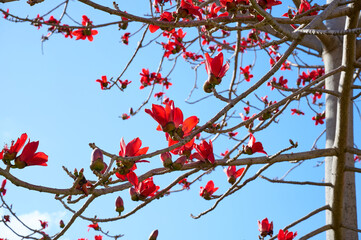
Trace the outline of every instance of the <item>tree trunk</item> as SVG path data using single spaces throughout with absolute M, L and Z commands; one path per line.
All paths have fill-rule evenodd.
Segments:
M 357 228 L 356 194 L 355 189 L 355 174 L 352 172 L 345 172 L 343 184 L 342 215 L 342 226 Z M 326 94 L 326 148 L 334 147 L 336 142 L 339 142 L 335 139 L 338 116 L 337 118 L 338 107 L 338 99 L 334 96 Z M 323 54 L 323 58 L 325 65 L 325 71 L 326 73 L 342 64 L 342 58 L 343 50 L 345 50 L 342 38 L 339 38 L 339 41 L 333 43 L 333 46 L 324 46 Z M 327 157 L 325 160 L 325 182 L 335 184 L 337 175 L 335 166 L 338 164 L 339 158 L 338 156 L 334 157 Z M 348 123 L 347 146 L 352 148 L 353 144 L 353 106 L 351 101 L 348 110 Z M 326 89 L 338 92 L 341 74 L 337 74 L 326 79 Z M 328 20 L 326 23 L 327 29 L 345 29 L 345 19 L 339 19 Z M 334 198 L 334 189 L 330 187 L 326 187 L 325 196 L 326 194 L 326 202 L 331 208 L 335 205 Z M 358 240 L 358 232 L 343 228 L 342 239 L 349 240 Z M 335 228 L 334 211 L 326 211 L 326 224 L 330 224 Z M 335 233 L 334 229 L 326 232 L 326 239 L 331 240 L 340 240 Z M 354 166 L 353 154 L 346 154 L 345 166 Z M 329 4 L 332 0 L 328 0 Z

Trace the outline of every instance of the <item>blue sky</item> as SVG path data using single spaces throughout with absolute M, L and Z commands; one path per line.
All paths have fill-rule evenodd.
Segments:
M 145 146 L 149 146 L 151 151 L 167 146 L 163 133 L 155 131 L 157 123 L 143 111 L 126 122 L 118 117 L 132 106 L 135 110 L 146 98 L 150 89 L 139 90 L 141 68 L 149 68 L 151 72 L 156 71 L 161 57 L 161 47 L 155 44 L 142 49 L 122 79 L 133 81 L 123 93 L 117 90 L 103 91 L 95 81 L 103 75 L 117 77 L 133 53 L 140 37 L 140 33 L 131 38 L 129 46 L 122 44 L 120 38 L 126 31 L 118 31 L 117 26 L 98 29 L 99 33 L 92 42 L 65 38 L 58 33 L 42 44 L 40 36 L 48 34 L 45 27 L 39 30 L 27 23 L 13 23 L 0 19 L 2 48 L 0 86 L 3 103 L 0 121 L 0 144 L 9 143 L 26 131 L 32 141 L 40 141 L 39 149 L 49 156 L 48 167 L 32 167 L 11 171 L 15 176 L 31 183 L 60 188 L 71 187 L 72 181 L 61 168 L 65 165 L 69 170 L 85 168 L 85 177 L 95 180 L 88 166 L 92 149 L 87 145 L 93 142 L 108 152 L 118 154 L 120 139 L 124 136 L 126 143 L 139 136 Z M 173 194 L 156 201 L 129 218 L 105 225 L 99 225 L 111 234 L 124 234 L 127 240 L 146 239 L 154 229 L 159 229 L 159 239 L 256 239 L 258 234 L 257 221 L 266 217 L 274 222 L 276 231 L 324 204 L 324 191 L 322 187 L 309 187 L 272 184 L 260 179 L 249 184 L 242 190 L 225 199 L 214 211 L 197 220 L 190 218 L 190 214 L 196 215 L 212 206 L 214 201 L 207 201 L 199 197 L 199 188 L 212 179 L 219 188 L 218 195 L 230 187 L 222 170 L 219 166 L 212 174 L 202 177 L 202 181 L 195 183 L 191 190 Z M 307 110 L 306 102 L 302 101 L 299 108 L 306 112 L 305 116 L 291 116 L 290 108 L 298 108 L 294 102 L 281 117 L 278 123 L 255 135 L 270 155 L 289 145 L 288 138 L 299 142 L 299 148 L 293 151 L 309 151 L 314 141 L 324 131 L 324 125 L 315 126 L 311 118 L 315 113 Z M 67 222 L 71 216 L 52 195 L 20 189 L 9 183 L 6 200 L 12 204 L 17 214 L 32 223 L 42 220 L 49 220 L 49 233 L 55 233 L 58 229 L 58 222 L 60 218 Z M 183 111 L 185 117 L 197 115 L 202 125 L 225 105 L 212 99 L 196 104 L 188 104 L 184 102 L 193 86 L 195 74 L 191 67 L 180 58 L 170 78 L 173 85 L 166 93 Z M 114 202 L 117 196 L 123 197 L 126 213 L 138 204 L 130 200 L 128 190 L 95 200 L 86 212 L 85 216 L 115 217 Z M 310 161 L 295 169 L 286 179 L 293 180 L 323 181 L 323 166 L 315 168 L 319 159 Z M 69 15 L 79 22 L 84 13 L 96 24 L 116 20 L 118 18 L 99 13 L 88 7 L 82 7 L 78 2 L 69 2 Z M 37 13 L 45 13 L 57 4 L 48 1 L 30 8 L 23 2 L 0 5 L 2 9 L 9 8 L 11 13 L 21 16 L 35 17 Z M 93 238 L 100 233 L 93 230 L 87 231 L 88 222 L 79 219 L 63 239 Z M 322 213 L 290 230 L 299 232 L 299 237 L 324 224 L 324 217 Z M 259 51 L 256 58 L 257 64 L 252 72 L 258 80 L 269 68 L 269 59 Z M 271 178 L 280 177 L 295 164 L 283 163 L 266 170 L 265 175 Z M 218 155 L 237 143 L 222 135 L 214 144 L 214 152 Z M 202 65 L 198 70 L 198 88 L 194 94 L 193 101 L 207 95 L 202 90 L 203 81 L 207 78 L 205 69 Z M 158 157 L 153 157 L 149 163 L 138 164 L 138 174 L 162 165 Z M 145 12 L 142 4 L 125 4 L 118 2 L 122 9 L 139 14 Z M 155 183 L 164 187 L 179 174 L 174 173 L 154 178 Z M 268 95 L 271 100 L 279 99 L 280 95 L 275 91 L 271 92 L 269 87 L 263 87 L 257 91 L 258 96 Z M 278 73 L 277 77 L 283 75 L 289 79 L 289 86 L 294 86 L 297 76 L 297 70 Z M 254 62 L 254 53 L 250 51 L 243 56 L 244 65 Z M 219 89 L 226 89 L 232 73 L 228 72 Z M 167 74 L 173 63 L 166 61 L 161 73 Z M 16 238 L 9 235 L 1 224 L 0 237 Z M 360 130 L 360 117 L 355 113 L 356 133 Z M 235 109 L 237 116 L 246 105 L 240 105 Z M 318 148 L 324 148 L 323 136 L 317 144 Z M 240 136 L 245 136 L 248 132 L 243 128 L 238 131 Z M 134 32 L 140 25 L 130 26 L 127 31 Z M 260 166 L 253 166 L 248 176 L 257 171 Z M 305 57 L 306 61 L 321 63 L 314 58 Z M 355 143 L 360 145 L 360 136 L 355 135 Z M 147 42 L 157 34 L 147 34 Z M 246 88 L 253 84 L 244 82 L 241 88 Z M 263 106 L 252 97 L 251 100 L 259 106 Z M 73 24 L 66 16 L 64 23 Z M 160 104 L 152 97 L 150 103 Z M 60 11 L 54 11 L 54 16 L 60 16 Z M 241 120 L 233 119 L 232 124 Z M 282 46 L 281 51 L 285 50 L 287 46 Z M 163 90 L 158 86 L 156 92 Z M 250 114 L 257 112 L 253 109 Z

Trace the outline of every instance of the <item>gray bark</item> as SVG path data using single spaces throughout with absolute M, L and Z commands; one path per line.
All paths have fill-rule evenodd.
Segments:
M 353 172 L 346 172 L 343 177 L 343 207 L 341 211 L 342 213 L 342 225 L 353 228 L 357 228 L 357 215 L 356 206 L 355 183 L 355 177 Z M 338 108 L 338 100 L 336 97 L 326 94 L 326 147 L 334 147 L 337 141 L 335 138 L 338 118 L 337 116 Z M 331 45 L 324 45 L 323 54 L 323 58 L 325 65 L 325 71 L 326 73 L 342 64 L 342 56 L 344 48 L 342 39 L 340 38 Z M 335 157 L 326 157 L 325 162 L 325 182 L 335 184 L 337 179 L 336 168 L 340 155 Z M 348 123 L 347 146 L 352 147 L 353 145 L 353 107 L 351 102 L 349 107 L 348 116 Z M 339 86 L 341 74 L 338 74 L 326 79 L 326 89 L 334 91 L 338 91 L 340 86 Z M 326 21 L 326 25 L 327 29 L 345 29 L 345 18 L 339 18 Z M 326 187 L 325 195 L 326 203 L 332 207 L 337 205 L 334 199 L 334 188 Z M 357 240 L 358 236 L 357 232 L 343 228 L 342 239 L 350 239 Z M 331 224 L 335 228 L 336 228 L 334 220 L 334 212 L 326 211 L 326 224 Z M 334 230 L 326 231 L 326 238 L 331 240 L 340 239 Z M 345 166 L 354 166 L 353 155 L 351 154 L 346 154 Z M 331 2 L 333 0 L 328 0 L 327 3 Z M 340 89 L 341 92 L 342 85 Z

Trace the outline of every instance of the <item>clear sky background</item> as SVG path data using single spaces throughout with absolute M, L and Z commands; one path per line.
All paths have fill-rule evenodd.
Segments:
M 139 136 L 145 146 L 150 146 L 150 152 L 167 146 L 164 134 L 155 130 L 157 123 L 142 109 L 139 114 L 124 122 L 119 116 L 123 113 L 128 113 L 129 107 L 138 108 L 149 94 L 150 89 L 139 90 L 141 69 L 148 68 L 152 72 L 157 70 L 162 55 L 161 46 L 154 42 L 148 47 L 142 48 L 132 64 L 121 79 L 133 81 L 124 92 L 118 90 L 102 91 L 95 81 L 103 75 L 117 77 L 133 54 L 142 31 L 130 39 L 128 47 L 121 42 L 121 36 L 126 32 L 134 32 L 140 28 L 139 24 L 130 25 L 126 31 L 118 31 L 117 25 L 99 29 L 93 42 L 65 38 L 60 34 L 55 34 L 47 41 L 41 43 L 41 36 L 47 34 L 46 27 L 39 29 L 27 23 L 14 23 L 0 19 L 1 54 L 0 63 L 0 84 L 2 103 L 0 119 L 0 144 L 10 143 L 26 131 L 32 141 L 40 141 L 39 149 L 49 156 L 48 167 L 35 166 L 11 171 L 16 177 L 34 184 L 62 188 L 70 187 L 73 182 L 62 169 L 62 165 L 71 170 L 85 168 L 85 176 L 91 180 L 95 180 L 89 168 L 91 149 L 88 144 L 95 143 L 105 151 L 118 154 L 120 138 L 124 137 L 126 143 Z M 220 166 L 212 173 L 193 185 L 191 190 L 172 194 L 159 200 L 154 201 L 131 217 L 109 224 L 99 224 L 102 229 L 112 234 L 125 234 L 125 240 L 147 239 L 153 229 L 159 229 L 159 239 L 210 239 L 230 239 L 234 240 L 257 239 L 258 231 L 257 221 L 266 217 L 274 223 L 275 232 L 315 209 L 324 205 L 324 187 L 272 184 L 260 179 L 248 184 L 245 188 L 222 201 L 215 210 L 197 220 L 191 219 L 190 214 L 196 215 L 212 206 L 215 201 L 207 201 L 199 196 L 199 188 L 212 179 L 219 188 L 217 194 L 223 193 L 230 186 Z M 305 116 L 291 116 L 290 108 L 297 108 L 297 103 L 292 103 L 279 119 L 278 123 L 255 135 L 257 140 L 262 142 L 266 151 L 271 155 L 289 146 L 289 138 L 300 143 L 295 152 L 310 150 L 315 140 L 324 130 L 324 125 L 315 126 L 311 119 L 314 113 L 308 110 L 307 103 L 303 100 L 300 104 L 300 109 L 306 112 Z M 67 223 L 71 216 L 52 195 L 21 189 L 8 182 L 6 200 L 12 204 L 16 214 L 38 228 L 40 219 L 49 221 L 48 233 L 56 233 L 59 229 L 58 223 L 61 218 Z M 197 115 L 202 125 L 223 107 L 224 103 L 212 99 L 189 105 L 185 101 L 193 87 L 195 74 L 190 64 L 179 58 L 175 69 L 170 76 L 172 85 L 166 93 L 183 111 L 185 117 Z M 114 202 L 117 196 L 121 196 L 125 203 L 125 213 L 134 208 L 138 203 L 130 200 L 128 190 L 96 199 L 85 213 L 86 216 L 115 217 Z M 30 8 L 23 0 L 16 3 L 1 4 L 0 8 L 5 9 L 18 16 L 33 18 L 39 13 L 44 14 L 59 4 L 49 0 Z M 120 20 L 119 19 L 83 6 L 75 1 L 70 1 L 68 8 L 68 15 L 80 23 L 84 13 L 96 24 Z M 297 180 L 322 181 L 324 176 L 324 166 L 316 167 L 321 159 L 306 162 L 294 170 L 286 179 Z M 243 67 L 256 61 L 256 66 L 252 72 L 256 77 L 249 83 L 245 82 L 240 86 L 246 90 L 269 69 L 269 59 L 263 52 L 257 52 L 257 57 L 251 49 L 243 57 Z M 99 232 L 87 231 L 88 222 L 79 219 L 62 239 L 94 238 Z M 321 213 L 290 230 L 299 232 L 299 236 L 324 225 L 325 215 Z M 134 14 L 144 14 L 149 6 L 148 1 L 118 1 L 120 8 Z M 263 174 L 271 178 L 281 177 L 295 164 L 283 163 L 274 165 Z M 237 143 L 222 135 L 214 143 L 214 152 L 217 156 Z M 198 70 L 198 88 L 190 100 L 196 100 L 206 95 L 201 88 L 208 75 L 202 65 Z M 147 163 L 138 164 L 137 175 L 162 165 L 158 157 L 154 157 Z M 268 95 L 270 100 L 278 100 L 282 95 L 266 86 L 257 91 L 258 97 Z M 180 173 L 173 173 L 168 175 L 155 177 L 154 182 L 163 188 Z M 277 73 L 277 77 L 284 75 L 289 81 L 289 86 L 294 86 L 297 79 L 297 70 Z M 360 145 L 360 116 L 355 112 L 355 143 Z M 0 224 L 0 238 L 18 239 Z M 232 72 L 228 72 L 218 89 L 227 89 Z M 303 60 L 310 64 L 322 64 L 319 59 L 303 56 Z M 166 75 L 174 63 L 165 61 L 161 74 Z M 324 148 L 325 137 L 323 135 L 317 143 L 318 148 Z M 287 12 L 287 5 L 273 8 L 281 13 Z M 159 35 L 160 31 L 153 34 L 147 33 L 146 42 Z M 235 107 L 236 116 L 244 110 L 245 104 Z M 261 166 L 253 166 L 247 176 L 251 177 Z M 44 18 L 48 19 L 52 15 L 57 18 L 62 14 L 60 9 Z M 247 129 L 241 128 L 237 137 L 241 138 L 247 134 Z M 257 106 L 262 107 L 253 95 L 249 100 Z M 75 25 L 66 15 L 62 23 Z M 153 96 L 149 102 L 160 104 Z M 161 87 L 157 86 L 155 92 L 163 91 Z M 186 41 L 192 36 L 191 32 L 186 35 Z M 287 45 L 282 45 L 281 52 L 285 51 Z M 241 122 L 240 117 L 230 123 Z M 314 239 L 324 239 L 323 234 Z M 223 51 L 227 58 L 232 55 Z M 358 202 L 358 216 L 361 207 Z M 252 108 L 251 114 L 258 112 Z M 361 194 L 358 186 L 357 196 Z M 360 175 L 355 181 L 360 182 Z M 160 38 L 158 42 L 167 40 Z

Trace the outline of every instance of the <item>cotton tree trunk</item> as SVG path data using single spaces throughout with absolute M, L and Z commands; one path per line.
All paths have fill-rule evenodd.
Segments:
M 355 176 L 353 172 L 345 172 L 343 176 L 343 193 L 341 198 L 343 207 L 340 211 L 342 214 L 342 226 L 357 228 L 356 194 L 355 191 Z M 340 139 L 337 139 L 342 126 L 338 121 L 340 121 L 339 103 L 337 97 L 327 94 L 326 97 L 326 148 L 331 148 L 339 145 Z M 341 37 L 336 39 L 331 46 L 324 46 L 323 54 L 323 58 L 325 65 L 325 73 L 345 63 L 346 50 L 344 41 Z M 326 211 L 326 224 L 331 224 L 335 229 L 326 232 L 326 239 L 332 240 L 345 239 L 358 239 L 358 233 L 348 229 L 342 228 L 340 236 L 337 232 L 337 225 L 335 222 L 335 216 L 336 212 L 334 208 L 332 212 Z M 338 181 L 337 167 L 342 158 L 342 153 L 335 157 L 327 157 L 325 160 L 325 181 L 334 184 Z M 348 110 L 347 114 L 348 118 L 347 142 L 345 145 L 349 147 L 353 147 L 353 108 L 352 103 L 348 98 Z M 344 86 L 340 86 L 340 78 L 346 74 L 338 74 L 326 79 L 326 89 L 338 92 L 342 90 Z M 326 24 L 328 29 L 345 29 L 345 19 L 339 19 L 328 20 Z M 326 203 L 332 207 L 338 206 L 335 202 L 335 193 L 334 188 L 326 187 Z M 353 166 L 354 163 L 352 154 L 344 154 L 344 166 Z M 350 93 L 352 97 L 352 90 Z

